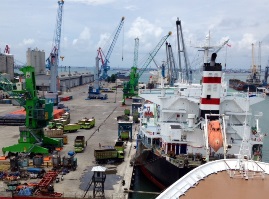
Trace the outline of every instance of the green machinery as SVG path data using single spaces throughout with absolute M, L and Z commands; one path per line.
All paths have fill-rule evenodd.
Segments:
M 25 79 L 25 89 L 21 90 L 14 90 L 9 94 L 16 100 L 25 108 L 26 112 L 26 117 L 25 126 L 19 127 L 20 133 L 20 137 L 17 144 L 10 146 L 2 148 L 3 153 L 10 152 L 14 153 L 21 152 L 37 154 L 35 153 L 44 154 L 48 154 L 50 149 L 52 150 L 56 147 L 61 147 L 61 142 L 58 140 L 44 136 L 43 129 L 47 124 L 53 117 L 53 103 L 46 103 L 45 99 L 39 99 L 37 95 L 35 76 L 34 71 L 36 70 L 31 66 L 27 66 L 20 69 L 24 73 Z
M 139 41 L 137 37 L 135 40 L 134 61 L 134 65 L 131 69 L 130 76 L 130 80 L 124 84 L 123 91 L 123 100 L 122 104 L 125 105 L 125 101 L 127 97 L 128 98 L 139 95 L 138 94 L 138 83 L 139 79 L 146 69 L 151 62 L 154 58 L 157 53 L 161 47 L 167 39 L 172 33 L 173 32 L 169 32 L 166 36 L 164 36 L 161 40 L 149 55 L 149 56 L 146 61 L 141 68 L 140 72 L 138 74 L 137 69 L 137 61 L 138 55 L 137 57 L 138 51 L 138 43 Z

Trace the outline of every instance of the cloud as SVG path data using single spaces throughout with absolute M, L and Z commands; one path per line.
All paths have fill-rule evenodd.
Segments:
M 78 45 L 82 46 L 88 43 L 89 43 L 91 36 L 90 29 L 88 27 L 84 27 L 84 28 L 81 33 L 80 33 L 78 38 L 73 39 L 73 40 L 72 44 L 74 45 Z
M 249 33 L 245 33 L 243 36 L 243 38 L 239 41 L 238 42 L 238 48 L 241 49 L 249 49 L 251 48 L 251 44 L 254 43 L 256 43 L 256 40 L 255 40 L 253 35 Z
M 150 40 L 153 36 L 156 38 L 160 38 L 162 33 L 163 33 L 163 29 L 154 24 L 151 23 L 145 19 L 144 19 L 140 17 L 136 18 L 127 34 L 129 38 L 134 38 L 138 37 L 141 42 L 145 42 Z
M 138 7 L 134 5 L 130 5 L 123 7 L 127 10 L 134 11 L 138 9 Z
M 34 39 L 23 39 L 23 40 L 22 44 L 25 45 L 30 45 L 36 42 L 35 41 Z
M 90 5 L 101 5 L 110 4 L 114 2 L 116 2 L 116 0 L 69 0 L 69 2 L 80 3 Z
M 96 48 L 97 50 L 100 46 L 104 52 L 105 49 L 105 51 L 108 49 L 106 49 L 109 44 L 108 43 L 110 36 L 110 34 L 106 33 L 104 33 L 100 35 L 100 38 L 97 44 Z

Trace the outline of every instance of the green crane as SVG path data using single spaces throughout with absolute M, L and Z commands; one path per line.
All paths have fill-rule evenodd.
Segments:
M 37 153 L 46 154 L 50 151 L 47 147 L 59 147 L 61 141 L 44 136 L 43 128 L 47 125 L 48 121 L 53 118 L 53 103 L 46 103 L 45 99 L 39 99 L 37 94 L 35 76 L 35 69 L 31 66 L 27 66 L 20 69 L 24 74 L 25 78 L 25 90 L 13 90 L 11 96 L 16 99 L 17 99 L 21 106 L 25 107 L 26 113 L 26 117 L 25 126 L 19 127 L 20 133 L 20 137 L 17 144 L 10 146 L 2 148 L 3 153 L 10 152 L 15 153 L 19 152 L 32 153 Z
M 130 97 L 137 96 L 138 94 L 138 83 L 139 79 L 147 68 L 148 66 L 154 58 L 157 53 L 167 39 L 172 33 L 173 32 L 170 32 L 162 38 L 157 45 L 153 50 L 153 51 L 149 53 L 149 56 L 145 62 L 142 66 L 140 71 L 139 72 L 138 74 L 137 69 L 137 63 L 138 53 L 137 55 L 138 47 L 138 41 L 140 40 L 135 40 L 134 62 L 134 66 L 131 69 L 130 76 L 130 80 L 124 84 L 123 91 L 123 99 L 122 104 L 125 105 L 125 100 Z

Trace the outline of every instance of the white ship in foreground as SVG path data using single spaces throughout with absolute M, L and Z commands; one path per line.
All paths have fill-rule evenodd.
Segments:
M 136 164 L 148 178 L 162 190 L 170 186 L 187 173 L 204 163 L 214 160 L 232 158 L 238 158 L 241 150 L 248 151 L 250 155 L 249 159 L 257 160 L 261 160 L 262 156 L 263 135 L 259 127 L 259 119 L 263 113 L 252 113 L 250 107 L 254 104 L 258 103 L 264 100 L 265 95 L 256 93 L 229 93 L 226 81 L 223 73 L 221 64 L 215 62 L 216 54 L 213 54 L 210 63 L 205 63 L 203 69 L 202 84 L 190 84 L 180 83 L 175 87 L 169 87 L 165 88 L 163 84 L 160 89 L 139 89 L 139 96 L 145 99 L 141 113 L 137 147 Z M 244 138 L 248 143 L 242 149 L 241 144 Z

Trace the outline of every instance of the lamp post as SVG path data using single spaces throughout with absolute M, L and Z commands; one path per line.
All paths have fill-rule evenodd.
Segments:
M 71 89 L 71 75 L 70 70 L 71 66 L 69 66 L 69 75 L 68 73 L 69 79 L 69 85 L 68 83 L 69 87 L 68 90 L 70 93 Z
M 117 78 L 115 82 L 116 84 L 116 88 L 115 99 L 114 103 L 116 103 L 117 90 Z

